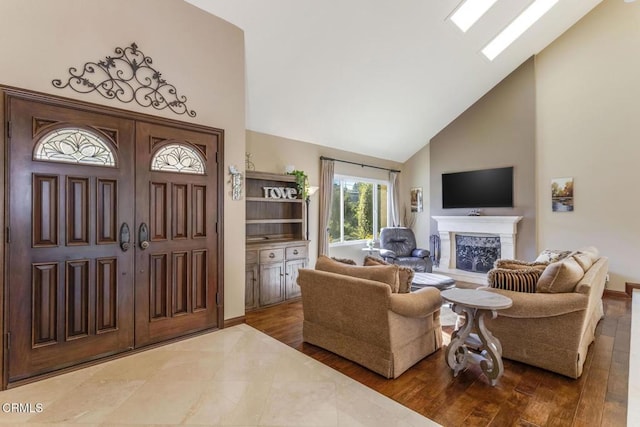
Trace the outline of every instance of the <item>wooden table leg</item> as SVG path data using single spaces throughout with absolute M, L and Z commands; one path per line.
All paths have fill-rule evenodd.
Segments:
M 465 314 L 465 322 L 462 328 L 454 331 L 451 337 L 451 341 L 447 348 L 445 356 L 449 367 L 454 371 L 454 377 L 467 366 L 469 359 L 469 351 L 465 344 L 466 341 L 473 329 L 474 324 L 475 310 L 468 307 L 457 304 L 452 304 L 452 310 L 459 315 Z
M 499 377 L 503 375 L 504 371 L 502 356 L 502 347 L 500 342 L 486 327 L 484 320 L 485 315 L 490 315 L 493 320 L 497 315 L 497 310 L 482 310 L 478 309 L 475 318 L 475 328 L 482 343 L 482 350 L 481 355 L 485 358 L 480 363 L 481 368 L 490 381 L 492 386 L 495 386 Z
M 463 327 L 453 332 L 450 343 L 447 348 L 445 355 L 448 365 L 454 372 L 454 377 L 468 365 L 470 359 L 478 359 L 481 368 L 493 387 L 497 382 L 498 378 L 503 375 L 504 369 L 501 355 L 502 347 L 500 342 L 486 327 L 484 320 L 485 315 L 491 315 L 494 319 L 497 315 L 496 310 L 486 310 L 471 308 L 457 304 L 453 304 L 452 309 L 455 313 L 466 316 Z M 473 352 L 468 348 L 467 343 L 473 342 L 475 348 L 477 339 L 481 343 L 477 349 L 479 353 Z M 474 332 L 478 335 L 476 340 L 469 336 Z

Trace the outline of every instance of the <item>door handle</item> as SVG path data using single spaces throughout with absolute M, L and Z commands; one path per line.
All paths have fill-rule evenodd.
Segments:
M 122 251 L 125 252 L 130 248 L 130 231 L 129 227 L 127 223 L 123 223 L 121 226 L 120 231 L 120 246 Z
M 139 240 L 138 238 L 140 248 L 143 250 L 147 249 L 149 246 L 149 232 L 148 227 L 146 223 L 142 223 L 139 228 Z

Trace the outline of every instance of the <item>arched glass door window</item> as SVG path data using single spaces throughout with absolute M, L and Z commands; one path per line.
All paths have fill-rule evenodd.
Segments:
M 156 152 L 151 161 L 151 170 L 158 171 L 174 172 L 203 175 L 205 174 L 204 164 L 204 160 L 201 155 L 197 150 L 185 144 L 177 143 L 172 143 L 162 147 Z
M 34 160 L 50 161 L 59 162 L 112 167 L 116 167 L 115 155 L 107 143 L 97 134 L 81 128 L 62 128 L 53 131 L 45 135 L 36 145 L 33 156 Z

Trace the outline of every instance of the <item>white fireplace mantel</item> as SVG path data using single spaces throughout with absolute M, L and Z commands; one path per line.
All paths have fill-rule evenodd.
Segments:
M 475 283 L 486 284 L 486 274 L 470 272 L 457 269 L 455 263 L 455 234 L 472 234 L 495 235 L 500 237 L 501 253 L 501 258 L 516 259 L 515 251 L 516 245 L 517 224 L 524 217 L 520 216 L 433 216 L 432 218 L 437 221 L 441 252 L 440 261 L 437 271 L 447 274 L 456 279 Z

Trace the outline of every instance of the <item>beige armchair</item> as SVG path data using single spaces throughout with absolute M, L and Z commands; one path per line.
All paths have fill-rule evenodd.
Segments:
M 589 345 L 594 341 L 596 325 L 604 315 L 602 299 L 608 268 L 608 258 L 600 257 L 585 273 L 572 292 L 550 293 L 524 293 L 492 288 L 486 288 L 481 290 L 499 293 L 513 299 L 513 304 L 511 308 L 499 311 L 497 319 L 486 319 L 487 328 L 501 341 L 504 358 L 521 362 L 552 371 L 575 379 L 581 376 Z
M 413 293 L 400 294 L 392 293 L 390 286 L 386 283 L 325 271 L 300 269 L 298 279 L 301 288 L 304 315 L 303 336 L 304 341 L 316 345 L 362 365 L 387 378 L 396 378 L 417 362 L 440 348 L 442 344 L 442 337 L 440 321 L 440 309 L 442 302 L 439 290 L 426 288 Z

